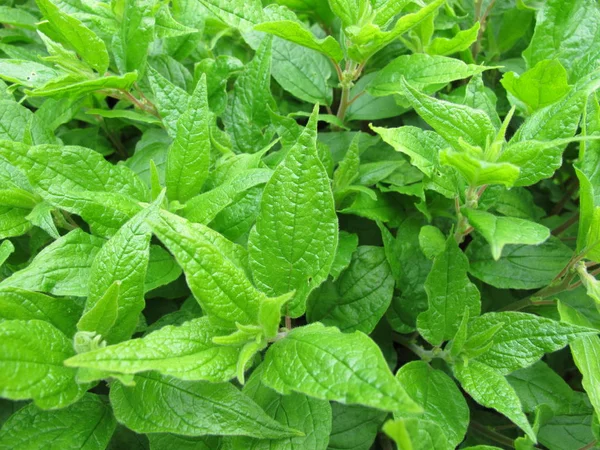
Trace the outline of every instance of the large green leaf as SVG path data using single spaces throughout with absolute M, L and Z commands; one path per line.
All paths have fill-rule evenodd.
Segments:
M 13 414 L 3 426 L 0 432 L 0 448 L 7 449 L 22 449 L 47 448 L 50 442 L 53 448 L 91 450 L 104 450 L 108 444 L 115 429 L 116 422 L 107 402 L 97 395 L 88 393 L 78 402 L 63 409 L 48 411 L 41 410 L 31 403 Z
M 0 396 L 14 400 L 32 399 L 38 407 L 45 409 L 64 407 L 75 402 L 82 397 L 89 386 L 77 384 L 75 380 L 76 370 L 63 365 L 63 361 L 75 354 L 72 341 L 50 323 L 38 320 L 10 320 L 0 322 L 0 375 L 3 381 L 0 387 Z
M 65 364 L 71 367 L 79 367 L 126 374 L 133 374 L 150 370 L 180 379 L 189 381 L 202 380 L 217 382 L 227 381 L 235 377 L 236 365 L 241 348 L 218 346 L 211 341 L 213 337 L 230 334 L 231 330 L 223 329 L 211 324 L 208 318 L 202 317 L 184 323 L 180 326 L 166 326 L 143 337 L 81 354 L 70 359 Z
M 282 393 L 299 392 L 313 397 L 351 404 L 359 404 L 389 411 L 419 412 L 420 408 L 410 398 L 399 382 L 393 377 L 377 345 L 365 335 L 358 331 L 351 334 L 344 334 L 334 327 L 326 327 L 318 323 L 293 330 L 283 339 L 271 346 L 265 357 L 265 366 L 262 380 L 268 386 Z M 329 360 L 325 366 L 318 361 Z M 335 380 L 346 380 L 342 384 Z
M 218 383 L 181 381 L 170 377 L 150 373 L 135 376 L 135 386 L 128 387 L 116 382 L 111 385 L 110 399 L 117 420 L 138 433 L 151 433 L 168 432 L 188 436 L 217 435 L 240 435 L 266 439 L 284 438 L 300 434 L 300 432 L 282 425 L 270 417 L 252 400 L 229 383 Z
M 334 256 L 337 243 L 338 225 L 329 178 L 318 155 L 316 145 L 316 114 L 313 113 L 308 125 L 271 177 L 264 190 L 260 212 L 249 240 L 250 263 L 257 286 L 269 295 L 276 296 L 295 290 L 296 294 L 289 306 L 288 314 L 296 318 L 304 313 L 306 298 L 310 291 L 327 279 Z

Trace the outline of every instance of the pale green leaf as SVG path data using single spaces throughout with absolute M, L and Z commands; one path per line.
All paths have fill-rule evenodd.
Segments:
M 465 209 L 463 212 L 468 219 L 471 226 L 483 236 L 490 245 L 494 259 L 498 261 L 506 244 L 540 245 L 550 237 L 550 230 L 544 226 L 527 220 L 511 217 L 496 216 L 487 212 L 471 209 Z

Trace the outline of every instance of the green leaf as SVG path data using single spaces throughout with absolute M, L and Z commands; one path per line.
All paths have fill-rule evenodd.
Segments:
M 152 433 L 147 435 L 152 450 L 170 450 L 174 449 L 181 450 L 218 450 L 222 448 L 221 445 L 220 437 L 216 436 L 210 436 L 190 437 L 167 433 Z
M 149 258 L 149 250 L 151 233 L 149 228 L 144 221 L 149 213 L 148 209 L 138 214 L 128 222 L 107 242 L 103 246 L 96 256 L 90 272 L 89 292 L 84 315 L 91 311 L 115 282 L 120 283 L 117 299 L 118 307 L 117 316 L 114 324 L 103 337 L 110 343 L 116 343 L 130 338 L 135 330 L 138 321 L 138 317 L 145 305 L 144 296 L 144 284 Z
M 114 35 L 112 45 L 115 58 L 117 65 L 122 73 L 137 71 L 141 79 L 145 72 L 146 63 L 149 47 L 154 39 L 155 31 L 155 21 L 160 3 L 156 0 L 124 0 L 122 3 L 122 14 L 119 32 Z
M 600 363 L 600 337 L 596 335 L 594 336 L 583 336 L 570 342 L 571 353 L 577 367 L 580 371 L 583 377 L 582 384 L 597 415 L 600 414 Z M 564 303 L 559 301 L 558 308 L 561 319 L 573 325 L 589 327 L 590 324 L 586 317 Z
M 331 277 L 336 280 L 345 269 L 350 265 L 353 253 L 354 253 L 358 246 L 358 236 L 341 230 L 338 237 L 339 238 L 335 258 L 332 264 L 330 272 Z
M 326 279 L 334 259 L 338 236 L 338 224 L 328 175 L 317 153 L 316 142 L 316 112 L 313 113 L 308 125 L 271 177 L 263 192 L 259 216 L 249 239 L 250 264 L 255 282 L 262 291 L 272 296 L 278 296 L 296 289 L 296 295 L 289 305 L 288 315 L 298 317 L 304 313 L 306 299 L 311 290 Z
M 421 335 L 433 345 L 439 345 L 444 341 L 451 339 L 456 333 L 465 310 L 468 310 L 471 317 L 477 316 L 480 312 L 481 306 L 479 290 L 469 279 L 467 274 L 469 263 L 467 258 L 460 249 L 452 233 L 447 239 L 444 252 L 435 258 L 432 268 L 425 282 L 425 288 L 428 298 L 429 308 L 417 317 L 417 326 Z
M 35 30 L 36 28 L 36 23 L 38 22 L 38 18 L 34 16 L 29 13 L 24 9 L 17 8 L 8 6 L 0 6 L 0 23 L 4 23 L 26 29 Z
M 520 369 L 510 374 L 507 379 L 519 396 L 525 412 L 529 413 L 534 412 L 537 407 L 543 404 L 549 406 L 556 414 L 567 409 L 574 396 L 574 391 L 558 374 L 542 361 L 539 361 L 533 365 L 526 368 Z
M 501 217 L 482 211 L 471 209 L 465 209 L 463 212 L 468 219 L 470 224 L 484 237 L 491 247 L 493 257 L 496 261 L 500 258 L 504 245 L 511 244 L 540 245 L 550 237 L 550 230 L 544 226 L 530 221 L 512 217 Z
M 360 159 L 359 139 L 361 135 L 357 134 L 351 143 L 343 158 L 339 163 L 338 166 L 333 175 L 333 186 L 334 194 L 338 191 L 345 189 L 352 184 L 359 175 Z
M 206 316 L 183 323 L 181 326 L 166 326 L 139 339 L 134 339 L 75 356 L 65 363 L 70 367 L 79 367 L 117 373 L 132 374 L 151 370 L 161 374 L 188 381 L 204 380 L 212 382 L 223 382 L 234 378 L 240 348 L 215 345 L 212 341 L 213 337 L 230 334 L 231 330 L 223 329 L 211 324 Z
M 403 15 L 389 31 L 381 31 L 379 26 L 368 23 L 361 27 L 350 27 L 345 30 L 346 34 L 355 45 L 349 46 L 348 51 L 349 55 L 356 61 L 365 61 L 374 54 L 426 19 L 430 18 L 447 0 L 435 0 L 414 13 Z M 363 2 L 368 5 L 367 1 Z
M 269 33 L 300 45 L 320 52 L 337 62 L 341 61 L 344 56 L 343 52 L 339 44 L 333 37 L 329 36 L 323 39 L 317 38 L 309 29 L 304 27 L 302 23 L 290 20 L 274 21 L 264 22 L 254 27 L 255 30 Z
M 120 289 L 122 284 L 121 280 L 116 280 L 105 291 L 84 313 L 77 324 L 78 331 L 95 332 L 101 336 L 106 337 L 118 318 Z M 94 292 L 99 292 L 96 288 Z M 92 303 L 88 299 L 88 304 Z
M 349 266 L 340 276 L 336 282 L 327 282 L 309 297 L 307 314 L 308 322 L 314 322 L 319 321 L 326 325 L 335 326 L 346 332 L 358 330 L 368 334 L 371 333 L 388 308 L 392 299 L 394 285 L 394 281 L 383 247 L 359 246 L 353 255 Z
M 138 433 L 173 433 L 186 436 L 216 435 L 247 436 L 263 439 L 279 439 L 297 435 L 299 432 L 282 425 L 270 417 L 252 400 L 229 383 L 218 383 L 182 381 L 169 377 L 150 373 L 135 376 L 135 385 L 130 387 L 117 382 L 111 384 L 110 399 L 117 420 Z
M 74 355 L 72 341 L 50 323 L 38 320 L 9 320 L 0 322 L 0 375 L 3 381 L 0 387 L 0 396 L 13 400 L 32 399 L 37 406 L 44 409 L 65 407 L 81 398 L 89 386 L 85 385 L 78 385 L 75 380 L 76 369 L 68 368 L 63 365 L 64 360 Z
M 55 448 L 70 449 L 101 450 L 106 448 L 116 427 L 116 423 L 109 406 L 101 397 L 93 394 L 85 394 L 81 400 L 74 404 L 63 409 L 50 411 L 41 410 L 31 403 L 13 414 L 3 426 L 0 432 L 0 448 L 25 449 L 42 448 L 47 447 L 50 442 Z
M 445 435 L 442 430 L 437 424 L 433 422 L 415 418 L 408 418 L 406 419 L 390 420 L 384 424 L 383 431 L 394 440 L 400 449 L 409 448 L 415 450 L 450 450 L 451 448 Z
M 52 79 L 59 76 L 59 72 L 42 64 L 31 61 L 16 59 L 0 59 L 0 78 L 12 83 L 31 88 L 38 88 L 42 86 Z
M 168 196 L 172 200 L 177 200 L 183 203 L 199 193 L 208 175 L 208 170 L 211 146 L 209 132 L 209 127 L 211 119 L 207 96 L 206 79 L 204 75 L 198 83 L 194 92 L 189 101 L 186 112 L 180 116 L 177 122 L 177 133 L 174 141 L 169 150 L 165 175 Z
M 30 320 L 35 319 L 45 321 L 53 325 L 59 330 L 67 336 L 71 337 L 75 333 L 77 320 L 81 310 L 81 306 L 76 302 L 70 299 L 64 299 L 52 297 L 39 293 L 12 287 L 4 287 L 0 289 L 0 319 L 9 320 Z
M 270 91 L 272 48 L 272 40 L 269 36 L 261 42 L 252 61 L 246 65 L 244 71 L 237 79 L 226 109 L 223 118 L 225 129 L 231 137 L 234 150 L 239 153 L 254 153 L 267 145 L 271 138 L 271 133 L 266 129 L 271 122 L 269 108 L 275 109 L 274 102 Z
M 379 410 L 358 405 L 346 405 L 335 402 L 331 402 L 333 419 L 331 433 L 329 440 L 329 449 L 350 450 L 369 450 L 371 448 L 379 429 L 387 414 Z
M 148 67 L 147 75 L 153 94 L 154 92 L 155 102 L 166 129 L 170 136 L 175 138 L 177 134 L 177 124 L 180 117 L 186 112 L 190 96 L 181 88 L 173 84 L 159 73 L 151 67 Z
M 408 393 L 424 410 L 423 419 L 435 422 L 443 431 L 452 447 L 456 446 L 463 441 L 469 422 L 469 410 L 465 399 L 453 380 L 442 371 L 434 369 L 422 361 L 413 361 L 401 367 L 396 376 Z
M 357 331 L 351 334 L 344 334 L 334 327 L 327 327 L 317 323 L 292 330 L 287 336 L 270 347 L 265 357 L 262 381 L 268 386 L 281 393 L 299 392 L 313 397 L 351 404 L 360 404 L 387 411 L 419 412 L 420 408 L 412 401 L 398 381 L 393 377 L 377 345 L 364 334 Z M 324 360 L 330 361 L 325 367 L 319 362 Z M 345 383 L 337 383 L 342 378 Z
M 535 434 L 523 411 L 521 403 L 516 393 L 503 375 L 481 362 L 477 361 L 468 361 L 468 363 L 459 363 L 453 367 L 454 374 L 465 390 L 478 403 L 485 407 L 494 409 L 507 417 L 527 434 L 527 436 L 535 442 L 537 442 Z
M 92 31 L 76 18 L 62 11 L 50 0 L 35 0 L 40 10 L 49 23 L 43 27 L 44 32 L 48 27 L 52 32 L 52 36 L 58 38 L 64 43 L 72 47 L 81 57 L 86 62 L 102 76 L 106 72 L 109 64 L 109 56 L 104 42 Z
M 15 248 L 11 241 L 7 240 L 5 240 L 0 243 L 0 268 L 4 264 L 9 257 L 15 250 Z
M 431 55 L 440 55 L 444 56 L 449 55 L 467 50 L 471 45 L 477 41 L 478 36 L 480 29 L 480 23 L 476 22 L 470 29 L 462 30 L 457 33 L 451 38 L 438 37 L 432 40 L 432 41 L 426 48 L 427 53 Z
M 519 100 L 525 103 L 528 107 L 529 112 L 535 111 L 551 104 L 557 101 L 565 95 L 571 88 L 568 83 L 568 76 L 565 69 L 558 60 L 543 60 L 538 63 L 531 69 L 519 76 L 513 72 L 507 72 L 502 78 L 501 83 L 507 91 Z
M 488 143 L 494 139 L 496 131 L 489 117 L 482 111 L 465 106 L 437 99 L 424 94 L 415 89 L 404 80 L 401 80 L 405 95 L 420 116 L 437 132 L 456 149 L 463 148 L 459 140 L 463 140 L 468 144 L 485 149 Z
M 184 271 L 189 287 L 205 312 L 225 326 L 233 326 L 237 322 L 244 324 L 257 324 L 259 304 L 266 297 L 254 288 L 241 268 L 237 265 L 231 252 L 231 244 L 216 232 L 202 225 L 192 223 L 162 210 L 158 215 L 149 218 L 152 230 L 173 254 Z
M 282 395 L 265 386 L 260 382 L 264 366 L 260 365 L 254 372 L 244 387 L 243 392 L 258 404 L 265 412 L 283 425 L 301 431 L 305 436 L 294 436 L 286 439 L 270 440 L 260 440 L 244 437 L 235 438 L 231 440 L 231 447 L 257 450 L 296 450 L 304 449 L 327 450 L 332 424 L 332 414 L 329 402 L 313 398 L 297 393 L 292 393 L 288 395 Z
M 535 32 L 528 47 L 523 54 L 529 68 L 533 67 L 543 60 L 558 58 L 570 74 L 570 78 L 575 81 L 583 77 L 596 68 L 599 54 L 598 45 L 600 41 L 600 31 L 597 26 L 600 19 L 600 14 L 597 3 L 592 0 L 570 0 L 566 2 L 559 0 L 549 0 L 539 10 L 536 22 Z
M 442 254 L 446 247 L 446 238 L 439 228 L 429 225 L 425 225 L 419 232 L 419 245 L 423 253 L 427 258 L 432 260 Z
M 502 123 L 496 109 L 497 101 L 497 97 L 494 91 L 484 85 L 482 74 L 473 76 L 467 85 L 465 95 L 463 102 L 466 106 L 484 111 L 488 116 L 497 130 L 501 129 Z
M 225 23 L 230 26 L 241 30 L 245 30 L 251 28 L 262 21 L 263 15 L 262 6 L 260 0 L 250 0 L 242 3 L 237 0 L 199 0 L 201 4 Z
M 372 96 L 385 96 L 393 94 L 405 94 L 403 79 L 416 89 L 431 93 L 440 89 L 450 82 L 467 78 L 492 68 L 470 64 L 466 64 L 460 60 L 441 56 L 432 56 L 421 53 L 404 55 L 393 60 L 379 72 L 377 76 L 369 85 L 367 89 Z
M 534 289 L 548 286 L 566 265 L 572 256 L 572 251 L 559 240 L 555 238 L 550 238 L 539 246 L 517 245 L 509 245 L 504 248 L 499 260 L 494 260 L 489 246 L 481 239 L 474 240 L 470 245 L 466 253 L 470 263 L 469 272 L 477 278 L 493 286 L 505 289 L 509 288 L 520 289 Z
M 505 375 L 521 368 L 529 366 L 537 361 L 546 353 L 557 351 L 578 338 L 595 334 L 594 330 L 565 323 L 530 314 L 518 312 L 500 312 L 498 313 L 487 313 L 470 321 L 468 334 L 472 336 L 490 329 L 498 327 L 491 346 L 485 353 L 477 357 L 477 361 L 485 364 L 499 373 Z M 468 340 L 464 351 L 470 350 Z
M 64 296 L 78 296 L 83 297 L 87 296 L 87 290 L 90 268 L 95 257 L 105 241 L 101 238 L 90 235 L 80 229 L 76 229 L 52 243 L 41 251 L 31 262 L 28 266 L 2 281 L 1 287 L 12 287 Z
M 270 179 L 273 172 L 269 169 L 250 169 L 240 173 L 232 179 L 213 189 L 190 199 L 179 213 L 192 222 L 207 224 L 214 220 L 221 211 L 233 204 L 247 191 L 257 186 L 267 183 Z
M 57 240 L 60 236 L 53 219 L 52 214 L 55 210 L 53 206 L 46 202 L 41 202 L 36 205 L 26 217 L 32 224 L 41 228 L 53 238 Z
M 64 97 L 68 96 L 73 97 L 81 96 L 106 89 L 129 90 L 137 79 L 137 73 L 132 72 L 119 76 L 109 76 L 93 79 L 83 78 L 79 76 L 68 76 L 62 77 L 52 80 L 40 87 L 33 90 L 26 90 L 26 94 L 33 97 Z

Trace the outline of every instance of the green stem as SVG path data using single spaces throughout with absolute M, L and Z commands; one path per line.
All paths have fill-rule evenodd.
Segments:
M 512 439 L 491 429 L 484 425 L 474 421 L 471 421 L 469 427 L 476 433 L 486 437 L 502 445 L 506 446 L 510 448 L 514 448 L 514 444 Z

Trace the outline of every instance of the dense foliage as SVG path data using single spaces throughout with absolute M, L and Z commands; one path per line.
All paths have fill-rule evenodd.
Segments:
M 4 0 L 0 9 L 0 359 L 0 449 L 315 450 L 588 449 L 600 448 L 600 257 L 600 8 L 594 0 Z

